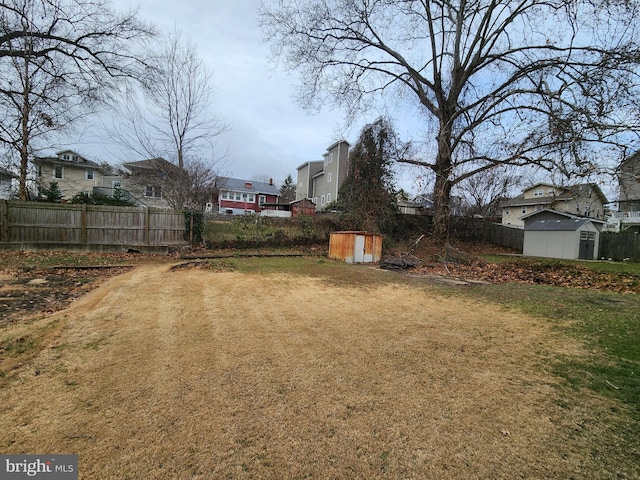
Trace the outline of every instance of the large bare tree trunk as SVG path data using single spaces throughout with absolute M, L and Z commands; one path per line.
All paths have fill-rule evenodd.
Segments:
M 31 91 L 30 87 L 29 64 L 30 60 L 29 56 L 25 56 L 24 61 L 24 86 L 23 90 L 21 124 L 21 134 L 22 136 L 20 144 L 20 164 L 19 187 L 19 198 L 22 202 L 27 200 L 27 193 L 26 182 L 28 170 L 29 138 L 30 140 L 29 129 L 29 123 L 31 115 L 30 98 L 29 96 Z
M 450 202 L 451 190 L 453 185 L 451 180 L 452 168 L 451 138 L 452 136 L 450 115 L 443 115 L 443 119 L 440 124 L 440 131 L 437 139 L 438 145 L 438 149 L 436 161 L 433 169 L 436 178 L 435 180 L 433 200 L 434 202 L 434 221 L 433 238 L 437 241 L 445 244 L 448 240 L 450 220 Z M 447 109 L 445 104 L 443 111 Z

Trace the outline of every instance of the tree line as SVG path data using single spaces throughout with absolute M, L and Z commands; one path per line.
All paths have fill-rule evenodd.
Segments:
M 79 127 L 98 111 L 116 112 L 118 120 L 109 129 L 112 141 L 148 158 L 163 158 L 176 167 L 163 191 L 172 206 L 187 207 L 202 201 L 198 193 L 208 196 L 215 190 L 217 175 L 216 165 L 221 156 L 214 151 L 215 138 L 227 127 L 217 118 L 212 117 L 209 109 L 213 88 L 211 74 L 199 58 L 194 46 L 177 31 L 161 35 L 154 26 L 140 19 L 136 10 L 118 12 L 105 0 L 0 0 L 0 143 L 10 164 L 16 165 L 19 172 L 19 199 L 28 199 L 29 160 L 51 146 L 55 140 Z
M 491 171 L 532 166 L 567 179 L 614 172 L 621 161 L 640 147 L 639 77 L 640 31 L 636 26 L 640 5 L 637 1 L 581 0 L 527 0 L 509 1 L 477 0 L 301 0 L 294 2 L 263 3 L 260 22 L 280 64 L 300 75 L 298 98 L 302 105 L 313 110 L 329 104 L 342 108 L 352 120 L 373 109 L 390 109 L 393 103 L 414 113 L 423 133 L 398 162 L 419 167 L 433 180 L 434 224 L 435 236 L 446 241 L 452 190 L 473 177 L 492 181 Z

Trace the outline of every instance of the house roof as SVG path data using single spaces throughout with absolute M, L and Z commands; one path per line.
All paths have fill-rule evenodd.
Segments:
M 328 151 L 334 148 L 340 144 L 344 143 L 348 147 L 351 145 L 345 140 L 340 140 L 338 141 L 337 141 L 327 148 L 327 152 Z
M 220 177 L 220 190 L 224 190 L 245 193 L 258 193 L 279 196 L 280 192 L 277 186 L 271 183 L 225 177 Z
M 553 217 L 553 221 L 555 221 L 557 217 L 561 217 L 562 220 L 586 220 L 592 223 L 605 224 L 608 222 L 588 217 L 586 217 L 552 209 L 545 208 L 519 217 L 520 220 L 529 220 L 534 217 L 538 216 L 545 215 L 547 221 L 550 221 L 549 216 L 552 215 Z
M 511 199 L 506 200 L 501 207 L 513 207 L 531 205 L 550 204 L 557 201 L 570 200 L 576 197 L 580 196 L 582 190 L 590 189 L 596 194 L 603 204 L 610 203 L 598 185 L 594 183 L 579 184 L 565 187 L 559 186 L 555 186 L 545 183 L 540 183 L 526 189 L 519 195 Z M 534 189 L 538 187 L 552 187 L 556 189 L 561 189 L 562 193 L 552 196 L 541 196 L 524 199 L 524 193 Z
M 299 166 L 298 166 L 296 170 L 299 170 L 307 166 L 311 166 L 315 164 L 324 164 L 324 161 L 322 160 L 318 160 L 320 161 L 309 161 L 305 162 Z
M 584 225 L 588 223 L 592 225 L 599 224 L 604 224 L 607 222 L 591 218 L 578 216 L 565 212 L 548 209 L 543 209 L 520 217 L 524 222 L 524 231 L 575 231 L 579 229 Z
M 36 164 L 45 164 L 60 165 L 79 168 L 90 168 L 97 170 L 103 174 L 110 174 L 110 172 L 97 163 L 86 158 L 74 151 L 70 150 L 66 150 L 57 152 L 58 157 L 33 157 L 32 162 Z M 60 157 L 65 153 L 69 153 L 78 158 L 75 160 L 66 160 Z
M 543 214 L 551 214 L 569 219 L 581 218 L 580 217 L 564 211 L 560 211 L 548 208 L 539 210 L 523 215 L 518 219 L 525 220 Z
M 588 223 L 592 223 L 590 219 L 583 218 L 567 219 L 558 219 L 534 220 L 529 223 L 525 223 L 524 231 L 576 231 L 584 225 Z
M 177 167 L 175 165 L 160 157 L 149 159 L 125 163 L 122 165 L 126 168 L 132 171 L 143 172 L 155 172 L 160 171 L 165 172 L 168 170 L 176 169 Z

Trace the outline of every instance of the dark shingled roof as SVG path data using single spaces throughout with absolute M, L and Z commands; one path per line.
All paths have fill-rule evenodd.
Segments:
M 541 220 L 536 220 L 529 223 L 525 224 L 525 231 L 576 231 L 585 224 L 589 222 L 590 224 L 590 220 L 585 218 L 576 218 L 574 219 L 563 219 Z

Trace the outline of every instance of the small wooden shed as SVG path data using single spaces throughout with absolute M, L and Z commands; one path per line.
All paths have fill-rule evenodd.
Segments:
M 348 263 L 372 263 L 380 261 L 382 254 L 382 235 L 361 231 L 342 231 L 330 233 L 329 258 L 344 261 Z
M 547 209 L 522 217 L 524 221 L 524 238 L 523 255 L 567 259 L 579 259 L 592 260 L 597 258 L 600 231 L 602 222 L 594 219 L 574 216 L 566 213 Z

